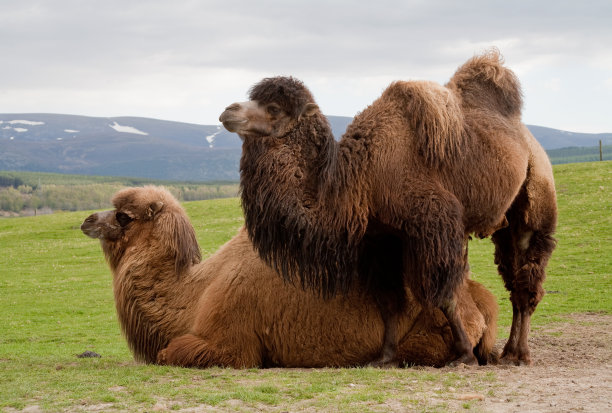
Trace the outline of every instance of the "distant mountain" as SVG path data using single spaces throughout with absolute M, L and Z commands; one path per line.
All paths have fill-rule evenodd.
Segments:
M 598 134 L 569 132 L 545 127 L 531 125 L 527 125 L 529 129 L 534 136 L 546 150 L 574 147 L 585 147 L 598 146 L 600 139 L 604 145 L 608 145 L 612 144 L 612 133 L 602 133 Z
M 33 114 L 0 115 L 0 169 L 102 175 L 132 176 L 159 179 L 194 180 L 236 180 L 238 176 L 238 163 L 241 147 L 241 139 L 218 126 L 209 126 L 134 117 L 101 118 L 67 115 Z
M 0 170 L 54 172 L 93 175 L 128 176 L 158 179 L 210 181 L 215 180 L 238 180 L 241 141 L 236 134 L 229 133 L 221 125 L 202 125 L 135 117 L 119 117 L 107 118 L 52 114 L 0 114 Z M 528 127 L 547 150 L 572 146 L 595 146 L 601 138 L 607 144 L 612 143 L 612 134 L 588 134 L 574 133 L 536 126 Z M 352 119 L 348 117 L 329 116 L 329 120 L 335 137 L 341 136 Z

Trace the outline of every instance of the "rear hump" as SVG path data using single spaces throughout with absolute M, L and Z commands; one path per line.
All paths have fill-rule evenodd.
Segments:
M 504 61 L 498 50 L 492 49 L 481 55 L 473 57 L 457 70 L 447 85 L 450 89 L 455 89 L 462 99 L 465 106 L 479 108 L 492 109 L 507 117 L 520 116 L 523 102 L 520 82 L 514 73 L 509 69 L 503 66 Z

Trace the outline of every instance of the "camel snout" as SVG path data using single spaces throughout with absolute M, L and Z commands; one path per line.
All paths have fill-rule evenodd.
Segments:
M 219 120 L 228 131 L 233 132 L 237 132 L 240 126 L 247 123 L 247 119 L 243 117 L 240 113 L 241 109 L 241 105 L 238 103 L 234 103 L 226 108 L 224 112 L 220 115 Z
M 95 213 L 89 216 L 85 219 L 80 227 L 81 231 L 86 235 L 93 238 L 95 237 L 94 234 L 96 226 L 96 224 L 98 220 L 98 215 L 99 214 Z
M 80 227 L 81 231 L 86 235 L 90 237 L 92 237 L 93 224 L 95 223 L 95 219 L 93 215 L 90 215 L 82 224 Z
M 114 211 L 110 211 L 100 212 L 92 214 L 85 219 L 82 224 L 80 228 L 83 233 L 87 236 L 91 238 L 101 238 L 104 234 L 103 228 L 106 228 L 106 231 L 109 231 L 109 223 L 114 215 Z

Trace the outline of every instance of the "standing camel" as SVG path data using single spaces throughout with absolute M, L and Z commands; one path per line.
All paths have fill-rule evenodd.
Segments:
M 327 119 L 322 115 L 311 94 L 302 82 L 290 77 L 265 78 L 250 90 L 250 101 L 229 105 L 219 118 L 227 130 L 237 133 L 244 140 L 241 162 L 241 190 L 247 230 L 260 256 L 285 278 L 329 296 L 357 282 L 375 297 L 385 322 L 385 342 L 378 364 L 396 364 L 398 317 L 406 303 L 403 285 L 407 284 L 415 297 L 423 306 L 440 308 L 448 319 L 455 340 L 456 363 L 477 363 L 456 308 L 456 291 L 463 281 L 467 263 L 467 240 L 472 233 L 482 237 L 491 235 L 496 246 L 495 259 L 511 298 L 514 315 L 510 335 L 501 358 L 516 365 L 531 363 L 527 340 L 531 316 L 542 297 L 546 264 L 555 246 L 556 200 L 551 165 L 544 151 L 521 121 L 522 95 L 517 77 L 503 65 L 497 50 L 472 58 L 460 67 L 445 86 L 425 81 L 394 81 L 373 104 L 356 116 L 339 143 L 334 140 Z

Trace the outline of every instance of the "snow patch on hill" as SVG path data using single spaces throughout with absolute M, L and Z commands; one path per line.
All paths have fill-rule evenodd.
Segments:
M 21 120 L 1 121 L 0 119 L 0 124 L 15 125 L 21 125 L 36 126 L 43 125 L 46 123 L 44 122 L 33 121 L 25 120 Z M 3 130 L 13 130 L 16 132 L 21 133 L 28 132 L 27 128 L 7 126 L 2 127 Z
M 212 148 L 213 146 L 215 137 L 222 131 L 220 126 L 217 126 L 217 132 L 214 133 L 210 135 L 206 136 L 206 138 L 205 138 L 209 144 L 209 147 Z
M 13 125 L 18 124 L 34 126 L 44 125 L 46 123 L 44 122 L 33 121 L 25 120 L 13 120 L 9 121 L 0 121 L 0 124 L 5 123 Z
M 115 121 L 112 125 L 108 125 L 113 129 L 118 132 L 125 133 L 137 134 L 142 135 L 150 135 L 146 132 L 141 131 L 136 128 L 129 126 L 120 125 Z

